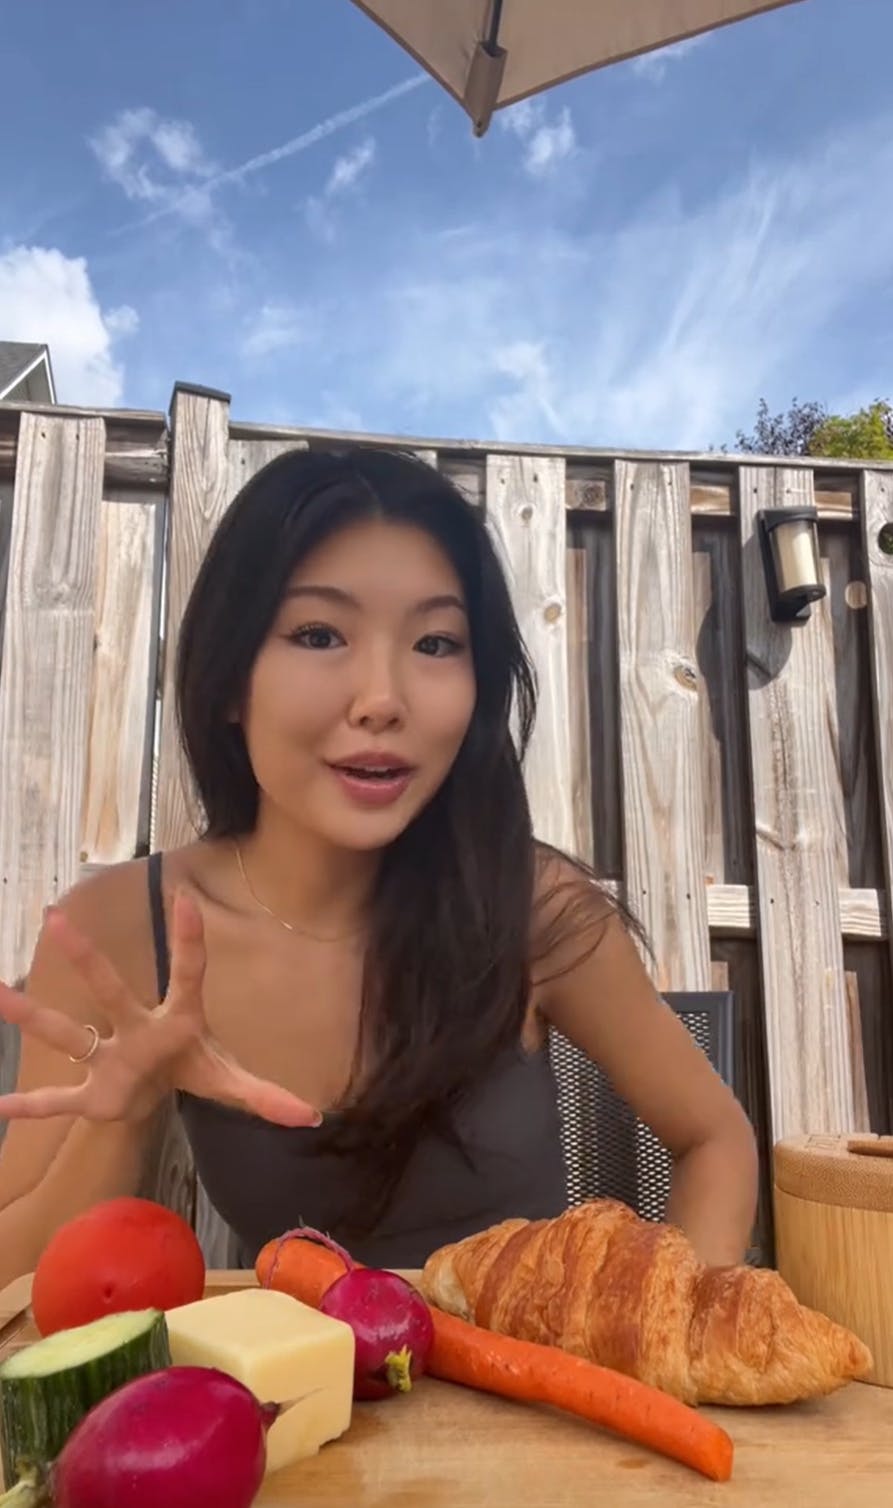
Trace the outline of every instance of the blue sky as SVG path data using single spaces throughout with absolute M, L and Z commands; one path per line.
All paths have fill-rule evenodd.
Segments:
M 644 59 L 593 73 L 500 115 L 481 141 L 455 103 L 348 0 L 162 0 L 148 7 L 104 0 L 6 2 L 2 38 L 5 128 L 0 139 L 0 338 L 49 341 L 61 402 L 166 409 L 177 379 L 226 389 L 238 419 L 415 435 L 670 449 L 721 445 L 752 424 L 760 396 L 781 409 L 796 395 L 847 409 L 893 392 L 893 4 L 888 0 L 806 0 Z

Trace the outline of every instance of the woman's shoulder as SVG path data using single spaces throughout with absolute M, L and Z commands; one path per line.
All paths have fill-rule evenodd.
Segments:
M 623 912 L 611 886 L 599 878 L 589 864 L 538 839 L 534 845 L 534 864 L 532 910 L 534 929 L 554 926 L 571 906 L 579 922 L 604 922 Z
M 123 924 L 143 916 L 148 907 L 150 856 L 146 855 L 92 868 L 64 893 L 55 904 L 79 926 L 89 926 L 91 931 L 114 931 Z M 166 890 L 181 883 L 195 883 L 200 872 L 199 844 L 195 843 L 154 854 L 155 861 L 160 860 Z
M 531 950 L 536 971 L 548 977 L 563 974 L 590 959 L 606 936 L 616 933 L 631 934 L 648 950 L 647 937 L 639 921 L 628 908 L 614 886 L 599 878 L 589 864 L 538 840 L 536 844 L 531 925 Z
M 93 869 L 62 894 L 55 905 L 109 960 L 129 985 L 143 995 L 153 993 L 155 980 L 155 959 L 149 878 L 150 856 L 140 856 Z M 164 892 L 168 894 L 180 884 L 194 889 L 200 887 L 203 858 L 199 842 L 160 853 Z

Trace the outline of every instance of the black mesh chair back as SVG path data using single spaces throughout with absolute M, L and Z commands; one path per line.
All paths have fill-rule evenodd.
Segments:
M 608 1197 L 622 1200 L 644 1218 L 663 1220 L 670 1189 L 672 1162 L 671 1154 L 617 1094 L 601 1070 L 556 1030 L 550 1031 L 550 1056 L 557 1083 L 568 1185 L 568 1204 L 574 1205 L 594 1197 Z M 722 1078 L 733 1089 L 733 992 L 669 992 L 662 997 L 679 1015 Z

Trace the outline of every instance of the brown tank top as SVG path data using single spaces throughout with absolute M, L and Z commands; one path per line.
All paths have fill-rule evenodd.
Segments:
M 520 1045 L 495 1057 L 491 1070 L 455 1113 L 454 1124 L 461 1145 L 434 1135 L 420 1139 L 398 1188 L 378 1226 L 359 1239 L 346 1231 L 345 1220 L 361 1190 L 363 1173 L 351 1159 L 321 1148 L 322 1130 L 279 1127 L 234 1108 L 179 1091 L 178 1105 L 198 1174 L 212 1204 L 237 1237 L 242 1265 L 250 1268 L 265 1242 L 301 1224 L 320 1229 L 349 1247 L 356 1261 L 375 1266 L 419 1268 L 434 1249 L 510 1217 L 542 1218 L 559 1214 L 568 1204 L 556 1085 L 547 1048 L 531 1054 Z M 161 891 L 161 854 L 149 858 L 149 887 L 159 998 L 166 994 L 169 976 L 169 953 Z

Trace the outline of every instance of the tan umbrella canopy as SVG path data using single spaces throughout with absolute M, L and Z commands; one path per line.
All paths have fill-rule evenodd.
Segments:
M 452 94 L 472 119 L 477 136 L 485 133 L 496 110 L 572 77 L 753 15 L 801 0 L 355 0 L 361 9 L 377 22 Z

